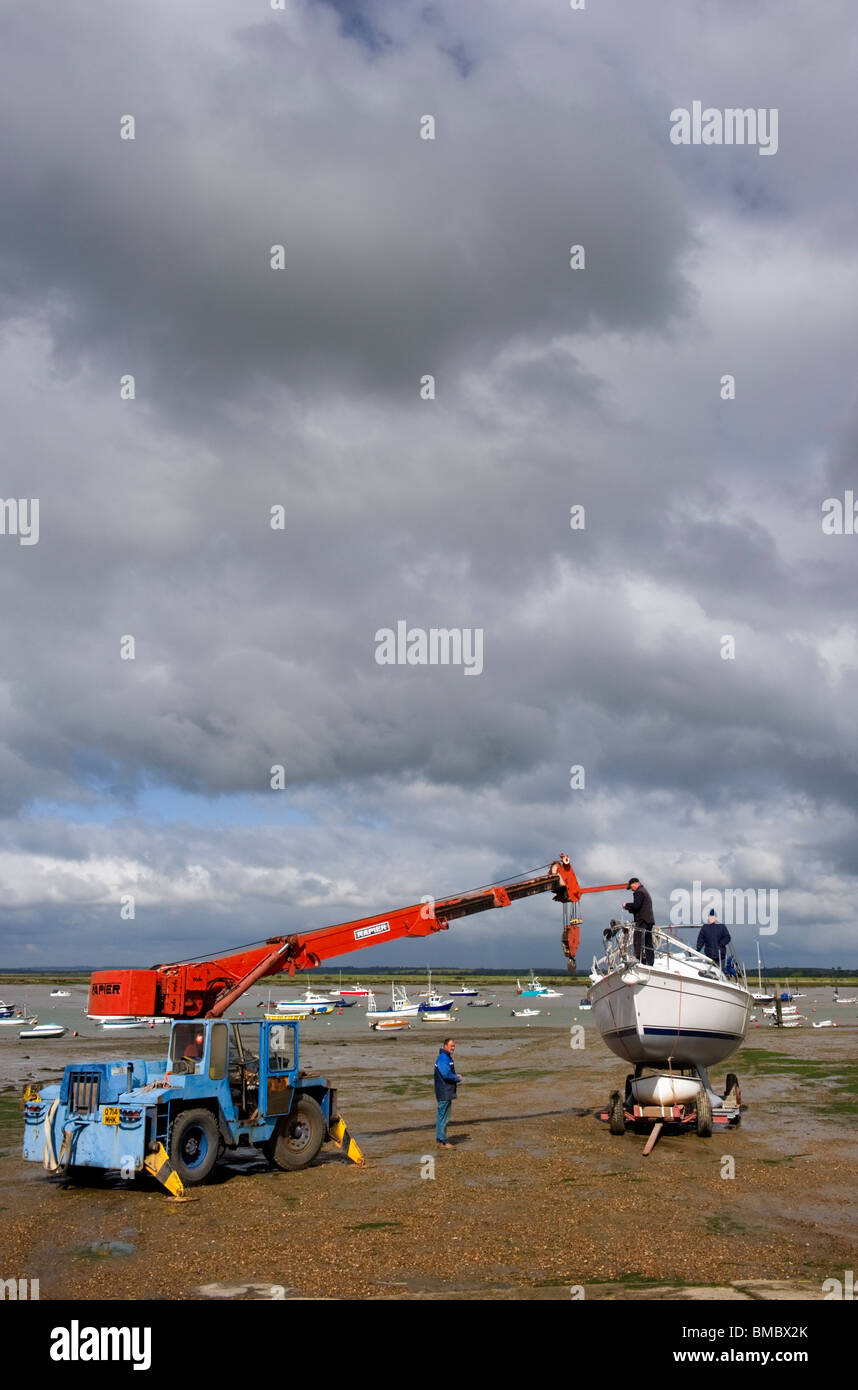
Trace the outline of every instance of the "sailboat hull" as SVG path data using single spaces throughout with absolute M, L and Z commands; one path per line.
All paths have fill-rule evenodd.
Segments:
M 671 1064 L 676 1067 L 712 1066 L 730 1055 L 745 1039 L 751 1008 L 751 996 L 744 987 L 714 979 L 702 979 L 660 968 L 637 965 L 608 974 L 591 986 L 590 996 L 594 1018 L 605 1042 L 612 1052 L 630 1063 Z

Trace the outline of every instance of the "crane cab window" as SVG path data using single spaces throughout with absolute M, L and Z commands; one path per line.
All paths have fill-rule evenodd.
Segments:
M 221 1080 L 227 1075 L 228 1029 L 226 1023 L 220 1023 L 212 1026 L 209 1068 L 209 1078 L 213 1080 Z
M 196 1073 L 205 1053 L 205 1029 L 198 1023 L 177 1023 L 173 1028 L 170 1051 L 171 1070 L 178 1074 L 191 1074 Z
M 283 1024 L 279 1024 L 271 1027 L 268 1034 L 268 1071 L 270 1076 L 289 1071 L 294 1064 L 293 1051 L 294 1033 L 291 1028 Z

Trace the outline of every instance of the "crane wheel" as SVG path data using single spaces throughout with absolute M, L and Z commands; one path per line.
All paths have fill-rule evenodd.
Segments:
M 184 1186 L 202 1183 L 211 1173 L 217 1161 L 220 1139 L 217 1122 L 211 1111 L 201 1108 L 181 1111 L 172 1125 L 169 1143 L 169 1158 L 173 1169 Z
M 300 1098 L 290 1115 L 283 1117 L 273 1138 L 268 1144 L 265 1151 L 270 1161 L 283 1171 L 297 1171 L 310 1165 L 318 1154 L 324 1141 L 326 1129 L 323 1113 L 317 1101 L 306 1094 Z

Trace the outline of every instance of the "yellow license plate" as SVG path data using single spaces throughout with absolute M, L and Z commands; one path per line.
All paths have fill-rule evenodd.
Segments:
M 120 1111 L 118 1107 L 104 1107 L 102 1121 L 106 1125 L 120 1125 Z

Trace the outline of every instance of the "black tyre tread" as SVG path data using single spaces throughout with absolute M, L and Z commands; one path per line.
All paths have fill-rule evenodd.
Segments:
M 609 1106 L 609 1130 L 612 1135 L 620 1136 L 625 1134 L 625 1121 L 622 1094 L 616 1090 L 610 1097 Z
M 300 1097 L 290 1115 L 282 1119 L 276 1134 L 266 1147 L 268 1158 L 283 1171 L 297 1171 L 310 1165 L 315 1159 L 325 1140 L 326 1127 L 323 1113 L 317 1101 L 308 1094 Z M 288 1141 L 290 1125 L 298 1119 L 310 1125 L 310 1135 L 306 1147 L 298 1151 L 289 1147 Z
M 698 1093 L 697 1104 L 697 1133 L 699 1137 L 704 1138 L 711 1137 L 713 1132 L 712 1109 L 711 1102 L 707 1091 L 701 1086 Z
M 210 1175 L 217 1163 L 220 1139 L 217 1121 L 211 1111 L 202 1108 L 180 1111 L 172 1125 L 170 1133 L 169 1152 L 170 1163 L 184 1185 L 197 1185 L 205 1181 Z M 180 1156 L 180 1146 L 183 1135 L 192 1125 L 198 1125 L 206 1131 L 208 1142 L 208 1151 L 205 1158 L 199 1167 L 189 1168 Z

